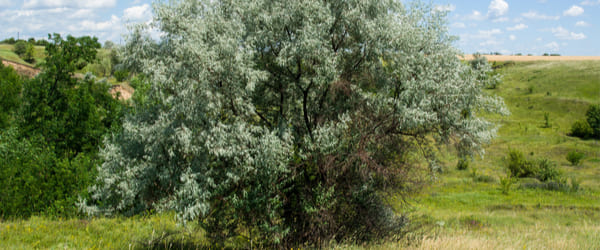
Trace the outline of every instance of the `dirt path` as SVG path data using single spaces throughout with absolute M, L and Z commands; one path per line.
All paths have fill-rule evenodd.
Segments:
M 497 55 L 483 55 L 489 61 L 513 61 L 517 62 L 536 61 L 583 61 L 600 60 L 600 56 L 519 56 Z M 474 58 L 473 55 L 465 55 L 464 58 L 466 60 L 471 60 Z
M 19 75 L 25 76 L 29 78 L 32 78 L 39 74 L 41 70 L 36 68 L 31 67 L 26 65 L 11 61 L 6 61 L 8 60 L 1 59 L 3 64 L 6 66 L 11 66 L 16 70 Z

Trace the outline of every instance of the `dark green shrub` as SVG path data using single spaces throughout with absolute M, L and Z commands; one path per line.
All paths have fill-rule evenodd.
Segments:
M 25 54 L 27 50 L 27 45 L 29 44 L 25 41 L 23 40 L 19 40 L 14 44 L 13 51 L 14 53 L 21 57 Z
M 544 182 L 555 179 L 560 178 L 561 174 L 557 167 L 555 163 L 547 159 L 541 159 L 536 161 L 527 159 L 521 151 L 511 149 L 509 152 L 508 163 L 508 169 L 513 176 L 519 178 L 528 177 L 532 177 Z
M 583 160 L 583 159 L 585 156 L 584 154 L 576 151 L 572 151 L 567 154 L 566 159 L 574 166 L 580 165 Z
M 596 139 L 600 139 L 600 104 L 596 104 L 598 105 L 590 105 L 586 113 L 586 120 L 590 127 L 592 131 L 592 137 Z
M 509 152 L 508 164 L 508 168 L 513 177 L 535 177 L 538 171 L 538 166 L 532 161 L 526 159 L 524 155 L 521 151 L 511 149 Z
M 126 80 L 129 76 L 129 72 L 126 70 L 117 70 L 114 72 L 114 76 L 115 78 L 118 82 L 122 82 Z
M 19 106 L 21 101 L 20 95 L 22 90 L 22 80 L 21 78 L 12 67 L 6 67 L 0 63 L 0 129 L 7 127 L 10 122 L 11 122 L 13 115 Z
M 556 164 L 553 162 L 547 159 L 542 159 L 538 161 L 538 168 L 537 179 L 543 182 L 549 181 L 550 180 L 554 180 L 558 179 L 561 175 L 560 171 L 557 168 Z
M 457 169 L 460 170 L 466 170 L 468 168 L 469 164 L 469 160 L 463 157 L 464 158 L 460 158 L 457 163 Z
M 569 134 L 571 136 L 579 137 L 585 139 L 592 137 L 593 131 L 592 129 L 586 120 L 582 120 L 580 121 L 575 121 L 571 128 L 571 130 Z
M 0 218 L 24 218 L 38 214 L 69 216 L 74 216 L 77 212 L 75 204 L 79 196 L 87 197 L 87 187 L 92 183 L 96 171 L 94 166 L 98 163 L 94 153 L 79 154 L 72 159 L 64 158 L 60 159 L 56 155 L 53 148 L 46 143 L 44 138 L 38 136 L 27 138 L 20 138 L 17 129 L 13 127 L 0 132 L 0 179 Z
M 577 121 L 573 124 L 569 135 L 582 138 L 587 139 L 591 138 L 600 139 L 600 103 L 595 105 L 590 105 L 586 113 L 586 120 Z

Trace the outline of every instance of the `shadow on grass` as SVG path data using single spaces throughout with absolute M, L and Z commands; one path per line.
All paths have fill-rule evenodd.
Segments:
M 163 232 L 159 237 L 153 236 L 149 238 L 138 241 L 136 245 L 133 249 L 153 249 L 157 250 L 176 249 L 213 249 L 217 247 L 211 245 L 207 242 L 197 238 L 189 234 L 178 231 L 171 231 L 167 232 Z M 229 249 L 227 248 L 221 248 L 224 249 Z

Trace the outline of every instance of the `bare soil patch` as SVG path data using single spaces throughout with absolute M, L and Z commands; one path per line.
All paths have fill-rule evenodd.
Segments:
M 498 55 L 483 55 L 489 61 L 513 61 L 517 62 L 538 61 L 587 61 L 600 60 L 600 56 L 520 56 Z M 471 60 L 474 58 L 473 55 L 466 55 L 460 58 L 466 60 Z
M 32 78 L 39 74 L 41 70 L 39 69 L 18 63 L 2 59 L 2 63 L 6 66 L 12 66 L 19 75 L 25 76 L 29 78 Z
M 119 100 L 127 100 L 131 98 L 134 92 L 134 90 L 132 87 L 125 85 L 113 85 L 109 91 L 113 97 L 117 98 L 117 94 Z

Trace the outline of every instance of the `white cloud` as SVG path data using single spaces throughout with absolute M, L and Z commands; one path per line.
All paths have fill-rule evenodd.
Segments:
M 115 29 L 117 27 L 122 27 L 120 19 L 116 16 L 112 15 L 110 20 L 97 22 L 96 21 L 88 20 L 84 20 L 76 24 L 70 25 L 68 27 L 70 31 L 90 31 L 94 32 L 103 31 L 111 31 Z
M 152 15 L 150 6 L 147 4 L 143 4 L 145 5 L 135 6 L 131 7 L 124 10 L 123 20 L 127 20 L 134 21 L 146 20 L 150 19 Z
M 542 14 L 540 14 L 535 11 L 528 11 L 530 12 L 520 14 L 522 15 L 522 16 L 529 19 L 544 20 L 559 20 L 560 18 L 560 16 L 549 16 Z
M 536 41 L 541 42 L 543 39 L 540 37 L 539 36 L 536 40 Z
M 536 2 L 544 4 L 545 3 L 547 3 L 547 0 L 539 0 Z
M 515 41 L 516 40 L 516 36 L 514 35 L 510 35 L 509 38 L 511 41 Z
M 509 31 L 511 31 L 522 30 L 528 28 L 528 26 L 522 23 L 521 23 L 519 24 L 518 24 L 512 27 L 509 27 L 505 28 Z
M 508 17 L 502 17 L 494 19 L 491 21 L 495 23 L 500 22 L 506 22 L 510 20 Z
M 560 50 L 560 48 L 559 44 L 555 42 L 550 42 L 552 43 L 545 44 L 543 47 L 550 50 L 552 52 L 556 52 Z
M 504 15 L 508 12 L 509 6 L 504 0 L 492 0 L 489 5 L 488 10 L 488 16 L 495 17 L 499 17 Z
M 456 28 L 466 28 L 466 25 L 464 23 L 460 22 L 456 22 L 456 23 L 451 24 L 451 27 Z
M 584 9 L 578 6 L 574 5 L 572 7 L 567 10 L 566 9 L 563 13 L 564 16 L 578 16 L 584 13 Z
M 563 40 L 579 40 L 584 39 L 586 38 L 585 34 L 581 33 L 578 33 L 570 32 L 562 27 L 560 26 L 556 28 L 552 28 L 551 31 L 554 35 L 556 37 Z
M 102 8 L 110 8 L 116 6 L 116 0 L 97 0 L 89 1 L 67 0 L 25 0 L 22 8 L 29 9 L 52 8 L 62 7 L 85 8 L 93 9 Z
M 480 21 L 485 19 L 486 17 L 482 15 L 482 13 L 478 11 L 474 10 L 472 13 L 472 14 L 465 16 L 465 18 L 463 19 L 470 20 L 475 20 Z
M 435 5 L 434 10 L 434 11 L 441 12 L 450 12 L 455 10 L 456 8 L 456 6 L 452 4 L 447 4 L 449 5 Z
M 600 0 L 594 1 L 588 0 L 584 0 L 586 1 L 581 2 L 581 5 L 587 6 L 591 6 L 600 5 Z
M 590 26 L 590 24 L 584 21 L 580 21 L 576 22 L 575 26 L 581 27 L 585 27 Z

